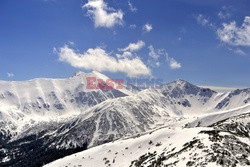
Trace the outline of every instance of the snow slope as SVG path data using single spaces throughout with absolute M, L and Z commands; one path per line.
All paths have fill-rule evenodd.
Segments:
M 191 140 L 192 140 L 193 136 L 196 136 L 200 130 L 199 128 L 191 129 L 169 128 L 164 128 L 159 130 L 146 134 L 140 137 L 135 137 L 123 140 L 120 140 L 95 147 L 79 153 L 68 156 L 62 159 L 56 161 L 44 166 L 47 167 L 64 167 L 66 166 L 71 167 L 80 165 L 85 166 L 94 166 L 92 167 L 108 166 L 111 164 L 110 166 L 121 167 L 128 167 L 132 161 L 139 158 L 143 153 L 152 152 L 159 152 L 165 150 L 172 150 L 173 148 L 180 149 L 182 145 Z M 185 138 L 182 137 L 185 135 Z
M 152 166 L 206 166 L 210 167 L 221 166 L 250 166 L 250 138 L 249 140 L 250 131 L 249 114 L 245 114 L 225 120 L 208 128 L 187 128 L 172 127 L 164 128 L 152 131 L 139 137 L 133 137 L 126 139 L 117 141 L 92 148 L 85 151 L 74 154 L 45 165 L 44 167 L 62 167 L 66 166 L 71 167 L 75 166 L 114 167 L 126 167 L 131 166 L 135 167 L 143 166 L 147 167 Z M 232 134 L 233 131 L 236 134 Z

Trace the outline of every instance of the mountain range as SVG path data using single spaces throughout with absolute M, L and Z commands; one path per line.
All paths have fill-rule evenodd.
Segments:
M 225 166 L 250 165 L 250 143 L 249 139 L 250 131 L 249 116 L 250 106 L 250 89 L 238 89 L 223 93 L 197 86 L 183 80 L 178 80 L 164 84 L 158 89 L 151 88 L 140 90 L 135 85 L 130 90 L 124 85 L 124 89 L 86 89 L 87 84 L 86 77 L 95 77 L 107 81 L 108 77 L 98 72 L 94 71 L 90 73 L 78 72 L 74 76 L 64 79 L 35 79 L 27 81 L 0 81 L 0 166 L 57 166 L 113 166 L 118 167 L 135 166 Z

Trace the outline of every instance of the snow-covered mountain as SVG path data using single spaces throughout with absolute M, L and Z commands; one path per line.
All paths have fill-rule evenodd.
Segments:
M 95 71 L 91 73 L 78 72 L 72 77 L 65 79 L 36 79 L 28 81 L 16 82 L 12 82 L 0 81 L 0 125 L 1 123 L 0 132 L 4 133 L 11 132 L 15 132 L 9 135 L 14 135 L 22 131 L 31 125 L 35 124 L 42 121 L 59 120 L 62 118 L 68 118 L 69 116 L 76 115 L 83 113 L 89 108 L 106 100 L 109 99 L 130 95 L 133 93 L 125 89 L 116 90 L 118 89 L 86 89 L 87 84 L 86 77 L 94 77 L 107 80 L 107 77 Z
M 175 166 L 179 167 L 186 166 L 206 166 L 211 167 L 222 166 L 226 167 L 237 166 L 250 166 L 250 138 L 250 114 L 248 113 L 227 119 L 214 124 L 209 127 L 191 128 L 182 128 L 174 126 L 167 127 L 146 133 L 141 136 L 118 140 L 114 142 L 98 146 L 79 153 L 68 156 L 46 165 L 44 167 L 62 167 L 66 166 L 70 167 L 77 166 L 92 166 L 115 167 L 123 167 L 160 166 Z
M 133 136 L 136 138 L 146 133 L 154 131 L 157 129 L 180 129 L 176 133 L 177 136 L 190 131 L 191 137 L 195 137 L 200 130 L 198 127 L 206 127 L 228 118 L 250 112 L 250 89 L 235 90 L 227 93 L 218 93 L 210 89 L 196 86 L 182 80 L 178 80 L 171 83 L 165 84 L 159 89 L 148 89 L 140 91 L 136 88 L 133 90 L 127 90 L 125 84 L 123 89 L 95 90 L 86 89 L 86 77 L 96 77 L 105 80 L 109 78 L 98 72 L 86 73 L 80 72 L 69 78 L 63 79 L 36 79 L 28 81 L 18 82 L 12 82 L 0 81 L 2 88 L 0 91 L 0 156 L 1 166 L 41 166 L 56 159 L 106 143 L 117 140 L 121 140 Z M 146 154 L 145 150 L 141 150 L 140 155 Z M 185 141 L 191 141 L 188 137 Z

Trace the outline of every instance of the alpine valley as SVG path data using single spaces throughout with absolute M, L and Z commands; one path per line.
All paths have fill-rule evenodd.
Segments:
M 190 166 L 209 166 L 213 167 L 218 166 L 230 167 L 237 166 L 250 166 L 250 89 L 238 89 L 225 92 L 217 92 L 211 89 L 197 86 L 183 80 L 178 80 L 165 84 L 159 89 L 150 88 L 141 90 L 134 85 L 120 89 L 86 89 L 87 82 L 85 77 L 96 77 L 107 81 L 108 77 L 98 72 L 94 71 L 90 73 L 79 72 L 70 78 L 62 79 L 35 79 L 27 81 L 0 81 L 0 167 L 7 167 L 91 167 L 146 167 L 175 166 L 179 167 Z

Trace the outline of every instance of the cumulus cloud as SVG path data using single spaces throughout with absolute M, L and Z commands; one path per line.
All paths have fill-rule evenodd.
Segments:
M 7 72 L 7 77 L 10 78 L 14 77 L 14 74 L 11 72 Z
M 217 30 L 217 34 L 219 38 L 221 41 L 230 45 L 239 46 L 250 46 L 250 16 L 246 16 L 244 20 L 242 25 L 239 27 L 237 26 L 235 21 L 228 23 L 222 23 L 223 27 Z
M 151 71 L 142 61 L 139 57 L 127 58 L 116 58 L 110 55 L 103 49 L 99 47 L 93 49 L 93 48 L 88 49 L 86 52 L 82 53 L 77 53 L 74 49 L 70 48 L 66 45 L 65 46 L 58 49 L 57 48 L 57 52 L 59 56 L 59 61 L 65 62 L 76 68 L 80 68 L 99 71 L 100 72 L 104 71 L 115 72 L 121 72 L 127 74 L 127 76 L 131 77 L 144 76 L 151 75 Z
M 137 10 L 137 8 L 133 6 L 131 2 L 129 0 L 128 4 L 129 6 L 129 10 L 133 12 L 136 12 Z
M 145 46 L 145 42 L 144 42 L 141 40 L 140 40 L 136 43 L 130 43 L 127 47 L 122 49 L 117 49 L 120 51 L 126 52 L 127 51 L 132 52 L 137 51 L 141 49 Z
M 143 26 L 143 30 L 146 32 L 150 32 L 153 28 L 151 24 L 148 23 Z
M 170 68 L 173 69 L 178 69 L 182 67 L 181 64 L 182 63 L 177 62 L 174 58 L 167 56 L 166 60 L 168 63 Z
M 132 54 L 134 53 L 128 52 L 130 51 L 126 51 L 121 54 L 116 54 L 117 58 L 120 58 L 118 59 L 123 58 L 130 58 L 135 55 Z
M 106 3 L 102 0 L 88 0 L 88 2 L 82 6 L 83 9 L 87 9 L 87 15 L 93 19 L 95 27 L 103 27 L 110 28 L 116 25 L 122 25 L 123 21 L 123 12 L 120 10 L 116 10 L 112 8 L 108 7 L 107 3 Z

